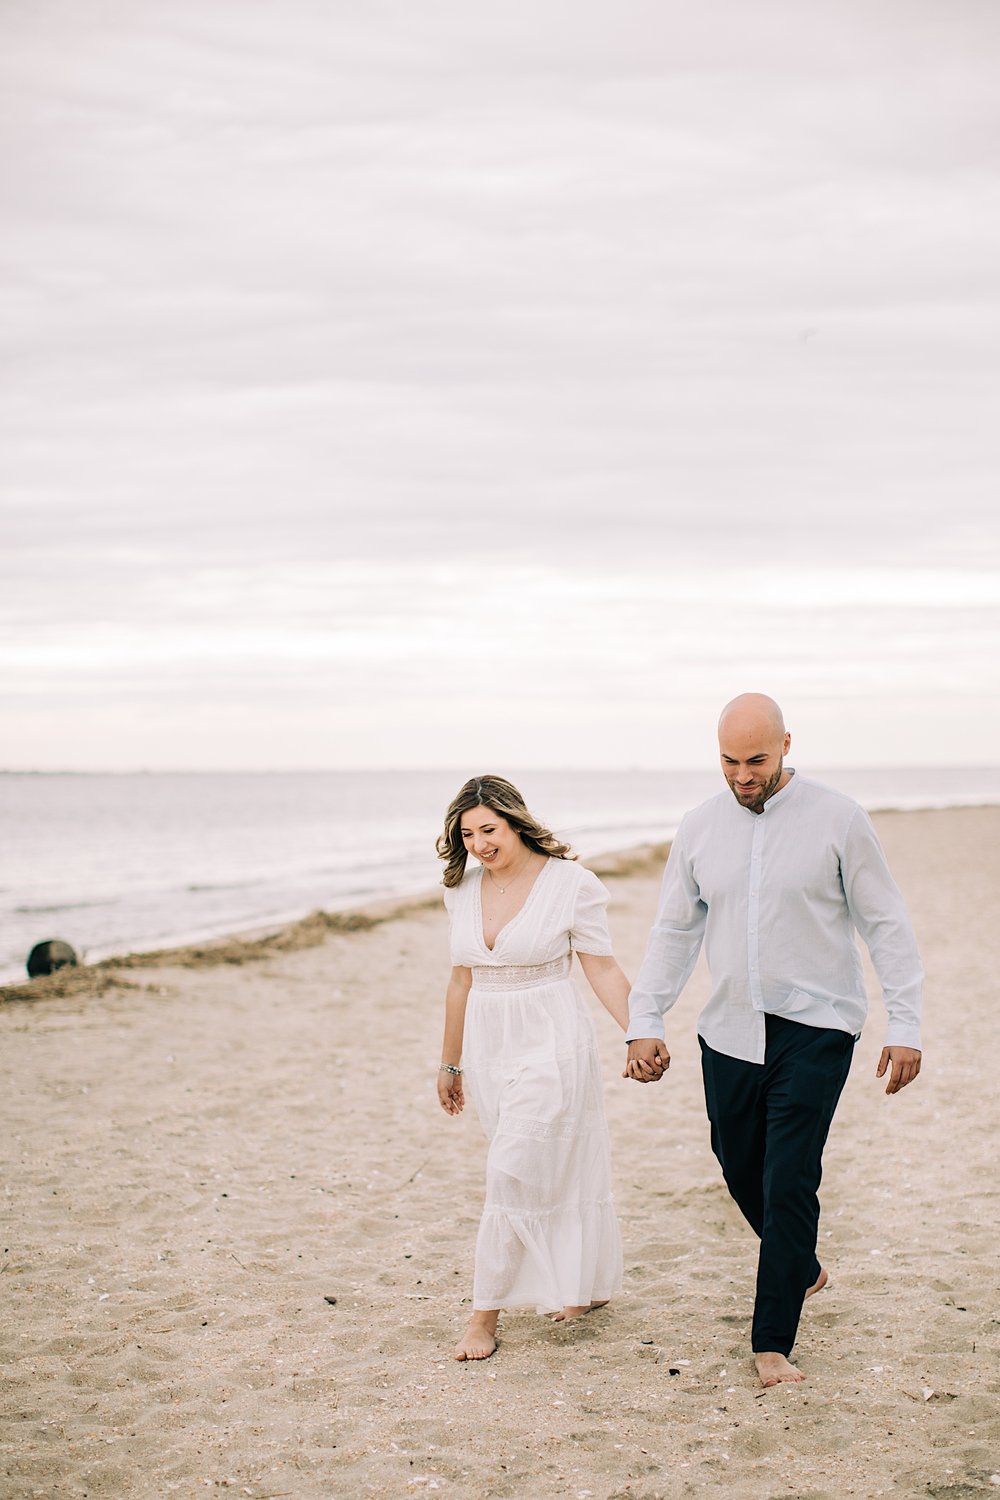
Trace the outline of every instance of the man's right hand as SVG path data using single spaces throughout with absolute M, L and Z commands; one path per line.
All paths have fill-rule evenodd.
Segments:
M 670 1066 L 670 1055 L 663 1040 L 648 1038 L 632 1040 L 628 1045 L 627 1062 L 622 1076 L 643 1083 L 658 1081 Z

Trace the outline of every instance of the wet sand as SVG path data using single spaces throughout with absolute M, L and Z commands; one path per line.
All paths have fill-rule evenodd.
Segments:
M 928 974 L 924 1074 L 890 1100 L 873 1077 L 883 1033 L 877 998 L 827 1147 L 820 1248 L 832 1285 L 805 1308 L 796 1354 L 808 1382 L 761 1391 L 747 1346 L 756 1244 L 723 1189 L 708 1142 L 693 1023 L 707 983 L 701 966 L 668 1023 L 674 1065 L 664 1084 L 643 1087 L 620 1080 L 621 1038 L 596 1003 L 625 1248 L 625 1293 L 611 1306 L 563 1328 L 526 1313 L 503 1317 L 499 1352 L 481 1364 L 455 1364 L 449 1354 L 467 1314 L 485 1151 L 474 1114 L 448 1120 L 434 1096 L 448 940 L 440 901 L 300 924 L 279 933 L 95 967 L 1 992 L 0 1037 L 5 1209 L 0 1273 L 3 1398 L 0 1493 L 4 1497 L 286 1496 L 296 1500 L 420 1495 L 649 1499 L 719 1494 L 742 1500 L 841 1500 L 845 1496 L 963 1497 L 1000 1492 L 1000 1273 L 996 1142 L 998 1137 L 1000 808 L 879 815 L 877 826 L 914 917 Z M 661 860 L 640 855 L 592 862 L 607 878 L 618 958 L 634 974 L 655 905 Z

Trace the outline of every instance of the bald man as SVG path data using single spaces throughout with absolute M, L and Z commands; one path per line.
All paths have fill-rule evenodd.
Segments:
M 804 1300 L 827 1284 L 827 1272 L 816 1259 L 822 1150 L 868 1009 L 856 931 L 870 949 L 889 1019 L 877 1077 L 888 1075 L 886 1094 L 895 1095 L 919 1074 L 922 970 L 911 923 L 868 816 L 854 800 L 797 774 L 784 760 L 791 742 L 778 704 L 761 694 L 744 694 L 725 706 L 719 722 L 720 763 L 729 789 L 685 815 L 672 846 L 653 930 L 630 1002 L 626 1077 L 645 1083 L 660 1080 L 669 1066 L 662 1016 L 680 996 L 704 941 L 713 990 L 697 1022 L 712 1143 L 730 1193 L 760 1240 L 751 1346 L 759 1377 L 765 1387 L 806 1378 L 789 1360 Z

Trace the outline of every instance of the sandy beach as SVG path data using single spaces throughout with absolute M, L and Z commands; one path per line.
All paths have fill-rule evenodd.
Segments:
M 841 1500 L 845 1497 L 1000 1495 L 1000 1272 L 997 1174 L 1000 934 L 1000 808 L 878 815 L 876 824 L 915 921 L 927 972 L 924 1074 L 892 1100 L 874 1079 L 884 1017 L 877 997 L 827 1146 L 820 1247 L 832 1284 L 806 1307 L 795 1353 L 809 1380 L 762 1392 L 748 1354 L 755 1243 L 726 1194 L 709 1147 L 694 1026 L 707 981 L 701 966 L 667 1026 L 674 1064 L 666 1082 L 648 1088 L 621 1081 L 622 1040 L 595 1000 L 627 1266 L 623 1296 L 579 1323 L 558 1328 L 528 1313 L 503 1317 L 498 1354 L 476 1365 L 449 1358 L 467 1314 L 485 1148 L 473 1111 L 452 1121 L 435 1101 L 448 931 L 440 900 L 310 922 L 271 936 L 110 964 L 4 990 L 0 1012 L 5 1211 L 2 1248 L 2 1497 L 282 1496 L 292 1500 L 419 1495 L 642 1500 L 720 1494 L 743 1500 Z M 617 956 L 634 975 L 655 906 L 662 855 L 590 861 L 608 882 Z

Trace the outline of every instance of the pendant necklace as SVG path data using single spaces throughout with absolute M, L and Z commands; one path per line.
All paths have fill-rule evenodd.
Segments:
M 498 881 L 494 878 L 492 871 L 487 867 L 486 872 L 489 877 L 491 882 L 496 888 L 500 894 L 504 894 L 509 887 L 517 881 L 531 862 L 530 851 L 525 861 L 514 877 L 508 879 L 506 885 L 500 885 Z

